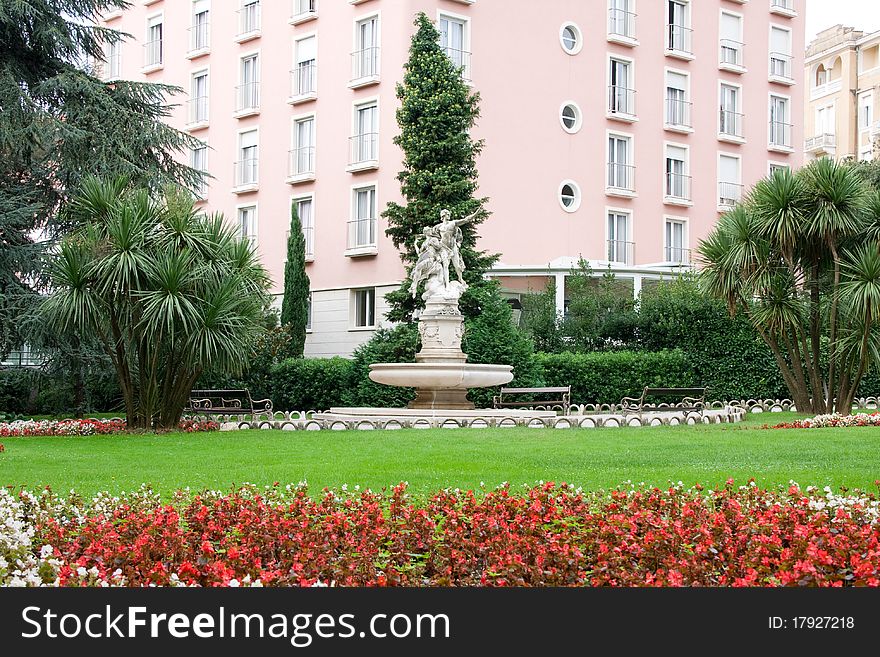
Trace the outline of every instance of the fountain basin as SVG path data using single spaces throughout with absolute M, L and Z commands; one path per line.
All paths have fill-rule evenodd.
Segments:
M 438 390 L 463 390 L 501 385 L 509 382 L 513 379 L 512 366 L 492 364 L 444 363 L 422 362 L 420 363 L 383 363 L 370 365 L 370 379 L 381 384 L 399 387 L 411 387 Z

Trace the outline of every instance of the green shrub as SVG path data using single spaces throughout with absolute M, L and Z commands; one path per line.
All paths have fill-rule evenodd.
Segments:
M 419 336 L 416 324 L 400 324 L 391 329 L 381 329 L 375 332 L 370 340 L 356 349 L 353 355 L 351 384 L 346 391 L 344 397 L 347 406 L 386 407 L 404 407 L 415 398 L 414 388 L 399 388 L 378 384 L 369 379 L 370 365 L 374 363 L 391 363 L 414 362 L 419 346 Z
M 352 361 L 338 357 L 326 359 L 297 358 L 285 360 L 271 367 L 271 388 L 270 393 L 275 409 L 281 411 L 294 411 L 323 410 L 344 405 L 343 395 L 351 383 L 353 367 Z
M 571 395 L 572 403 L 606 403 L 610 404 L 619 403 L 624 396 L 639 396 L 644 387 L 688 387 L 700 384 L 699 378 L 690 366 L 687 356 L 680 350 L 654 352 L 613 352 L 538 354 L 537 359 L 543 370 L 544 383 L 548 386 L 559 386 L 572 385 Z
M 77 412 L 73 379 L 69 370 L 61 368 L 47 370 L 23 368 L 0 369 L 0 412 L 27 415 L 73 415 Z M 81 411 L 85 414 L 119 410 L 121 406 L 121 395 L 115 374 L 111 369 L 94 366 L 85 369 L 83 376 L 85 404 Z

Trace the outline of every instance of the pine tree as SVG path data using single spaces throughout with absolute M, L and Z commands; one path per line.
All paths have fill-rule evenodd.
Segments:
M 461 73 L 439 44 L 439 33 L 427 16 L 421 12 L 414 21 L 418 29 L 413 36 L 403 83 L 397 86 L 397 96 L 401 103 L 396 115 L 401 132 L 394 141 L 404 152 L 404 169 L 397 175 L 406 204 L 389 203 L 382 216 L 388 220 L 387 234 L 399 250 L 407 271 L 407 279 L 416 260 L 415 240 L 424 227 L 439 223 L 441 209 L 449 209 L 454 219 L 477 213 L 475 220 L 463 227 L 462 256 L 466 267 L 465 282 L 471 287 L 460 301 L 461 310 L 467 318 L 479 313 L 480 292 L 487 285 L 483 276 L 498 257 L 476 250 L 477 227 L 489 214 L 482 208 L 487 199 L 474 197 L 478 187 L 476 159 L 483 147 L 483 142 L 473 140 L 468 133 L 479 116 L 479 94 L 471 92 Z M 422 303 L 421 299 L 412 299 L 408 289 L 411 281 L 406 279 L 399 289 L 387 295 L 390 307 L 388 318 L 393 321 L 411 321 L 414 312 Z
M 290 231 L 287 243 L 287 260 L 284 273 L 284 292 L 280 321 L 290 334 L 290 348 L 287 357 L 302 357 L 304 350 L 309 307 L 310 281 L 306 271 L 306 244 L 300 219 L 297 210 L 296 203 L 291 203 Z

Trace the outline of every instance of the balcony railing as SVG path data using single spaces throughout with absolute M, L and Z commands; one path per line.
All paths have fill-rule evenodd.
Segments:
M 608 101 L 608 111 L 612 114 L 621 114 L 629 116 L 634 116 L 636 112 L 635 107 L 635 90 L 616 85 L 612 85 L 607 89 L 609 90 Z
M 158 39 L 144 43 L 145 55 L 144 65 L 147 67 L 152 66 L 158 66 L 163 64 L 163 39 Z
M 208 49 L 210 42 L 209 23 L 202 23 L 188 28 L 189 36 L 189 51 L 190 53 Z
M 719 199 L 718 206 L 726 208 L 732 208 L 742 200 L 743 188 L 742 184 L 727 182 L 719 182 Z
M 792 148 L 792 124 L 776 121 L 770 121 L 770 145 L 786 148 Z
M 743 43 L 727 39 L 720 40 L 720 63 L 723 65 L 738 67 L 742 67 L 744 59 L 743 57 L 744 45 Z
M 688 128 L 692 128 L 691 112 L 692 114 L 692 103 L 672 98 L 666 98 L 666 125 L 674 127 Z
M 375 217 L 362 218 L 350 219 L 348 222 L 348 249 L 376 246 L 377 220 Z
M 667 199 L 678 201 L 691 201 L 691 176 L 670 172 L 666 172 L 665 195 Z
M 692 46 L 693 30 L 684 26 L 675 24 L 667 24 L 667 38 L 666 47 L 668 51 L 689 55 L 693 54 Z
M 743 139 L 743 122 L 744 116 L 743 114 L 727 110 L 721 109 L 720 115 L 719 133 L 722 135 Z
M 196 124 L 208 122 L 209 117 L 209 113 L 208 96 L 198 96 L 200 97 L 191 98 L 188 102 L 188 124 Z
M 247 158 L 239 161 L 235 163 L 234 179 L 236 187 L 240 187 L 256 185 L 258 181 L 258 158 Z
M 312 175 L 315 173 L 315 147 L 309 146 L 296 148 L 289 151 L 290 160 L 289 163 L 289 176 L 292 177 Z
M 635 243 L 626 241 L 614 240 L 607 240 L 607 258 L 609 262 L 627 265 L 634 265 L 634 257 Z
M 794 12 L 793 0 L 771 0 L 771 10 L 781 10 L 787 12 Z
M 304 20 L 317 14 L 317 0 L 292 0 L 291 16 L 291 20 L 296 21 Z
M 316 64 L 301 64 L 291 71 L 291 97 L 293 98 L 312 95 L 316 93 L 317 73 L 317 69 Z
M 664 249 L 664 256 L 665 262 L 674 263 L 682 265 L 691 265 L 691 250 L 686 248 L 673 246 L 666 246 Z
M 462 79 L 466 81 L 470 81 L 470 68 L 471 52 L 450 48 L 444 48 L 444 51 L 456 67 L 461 71 Z
M 370 47 L 352 53 L 352 81 L 368 78 L 375 78 L 379 76 L 379 53 L 380 49 L 377 47 Z
M 769 59 L 769 76 L 786 80 L 792 80 L 792 56 L 788 54 L 782 53 L 771 52 Z
M 810 152 L 826 152 L 830 149 L 836 149 L 836 135 L 831 133 L 824 133 L 805 139 L 805 151 Z
M 620 163 L 610 162 L 607 166 L 607 188 L 614 190 L 622 190 L 631 192 L 634 191 L 634 184 L 635 166 Z
M 258 109 L 260 105 L 260 84 L 257 82 L 251 82 L 236 87 L 236 111 L 239 112 Z
M 612 8 L 609 11 L 608 35 L 615 36 L 631 39 L 636 39 L 636 14 L 632 12 L 621 9 Z
M 259 3 L 253 3 L 242 8 L 238 11 L 239 17 L 239 30 L 238 37 L 240 38 L 247 35 L 254 34 L 260 31 L 261 27 L 261 7 Z
M 378 161 L 378 133 L 364 133 L 350 138 L 350 166 L 365 165 L 369 163 L 374 163 Z
M 314 226 L 310 225 L 303 225 L 302 228 L 305 244 L 305 257 L 308 259 L 313 259 L 315 251 L 314 248 Z M 289 238 L 289 230 L 287 234 Z

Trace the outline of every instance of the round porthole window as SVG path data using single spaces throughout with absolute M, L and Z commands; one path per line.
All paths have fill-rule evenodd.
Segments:
M 560 185 L 559 192 L 559 201 L 563 209 L 567 212 L 575 212 L 579 207 L 581 200 L 581 193 L 579 187 L 574 181 L 566 180 Z
M 575 24 L 570 22 L 562 25 L 560 32 L 560 39 L 562 47 L 568 54 L 573 55 L 577 54 L 581 49 L 583 44 L 582 35 L 579 27 Z
M 563 128 L 566 132 L 575 133 L 580 130 L 582 122 L 582 117 L 581 112 L 577 104 L 573 102 L 565 102 L 560 111 L 560 120 Z

